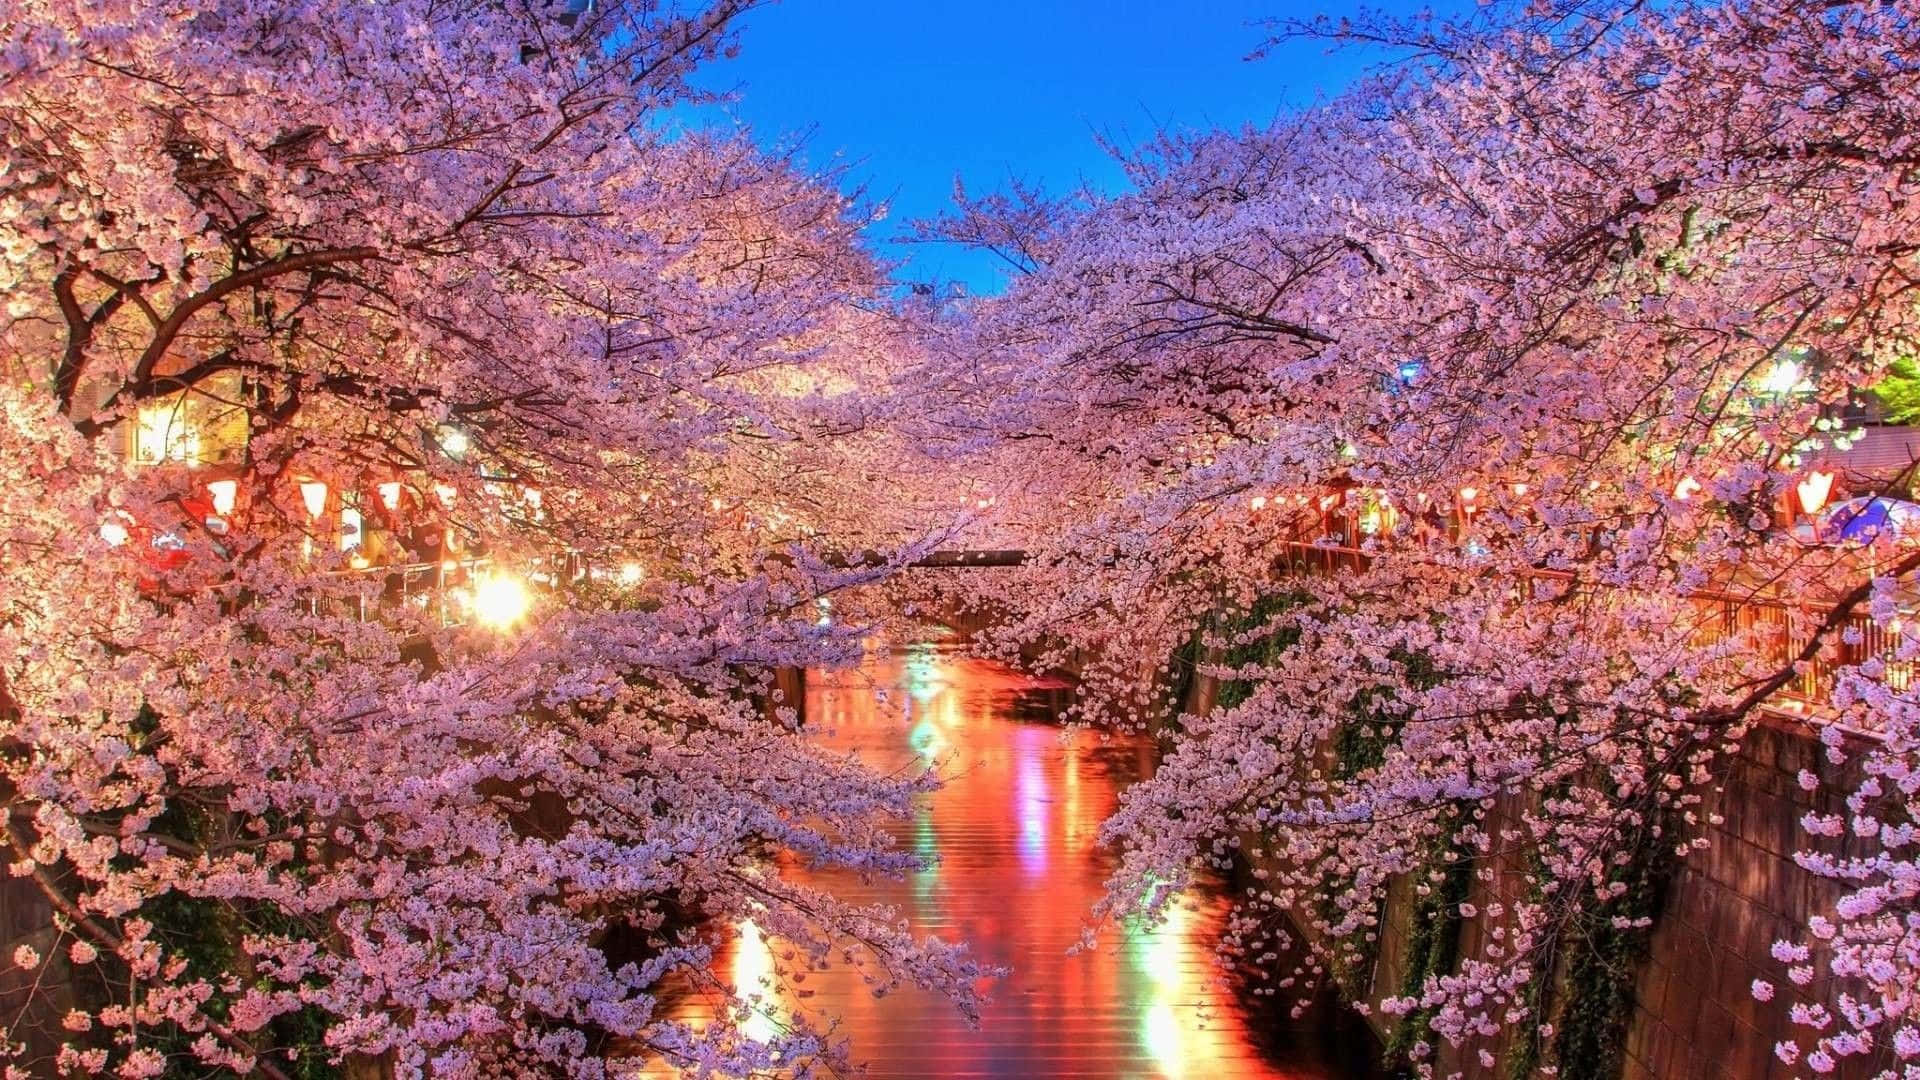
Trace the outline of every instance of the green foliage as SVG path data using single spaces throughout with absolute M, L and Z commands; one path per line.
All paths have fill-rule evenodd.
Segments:
M 296 937 L 309 936 L 309 929 L 268 904 L 197 898 L 171 891 L 143 906 L 141 914 L 154 924 L 153 936 L 174 956 L 187 962 L 184 979 L 205 979 L 217 988 L 230 977 L 240 978 L 243 989 L 250 961 L 238 946 L 243 936 L 254 932 Z M 327 1060 L 331 1052 L 322 1043 L 328 1026 L 324 1012 L 310 1007 L 277 1018 L 251 1039 L 257 1051 L 270 1052 L 275 1065 L 295 1080 L 336 1080 L 343 1072 Z M 200 1035 L 170 1028 L 143 1031 L 145 1041 L 168 1057 L 167 1077 L 183 1080 L 216 1074 L 196 1064 L 189 1048 Z M 156 821 L 156 829 L 192 843 L 206 838 L 216 825 L 209 814 L 182 809 L 177 803 Z M 205 1009 L 217 1018 L 226 1019 L 234 996 L 217 990 Z
M 1391 691 L 1383 685 L 1363 692 L 1347 704 L 1345 721 L 1334 732 L 1332 772 L 1337 779 L 1346 780 L 1383 765 L 1388 749 L 1399 734 L 1399 715 L 1386 707 L 1391 698 Z M 1367 996 L 1379 946 L 1377 935 L 1373 940 L 1358 937 L 1335 952 L 1329 963 L 1336 983 L 1349 1000 L 1362 1000 Z M 1431 687 L 1438 679 L 1429 656 L 1396 650 L 1390 656 L 1404 666 L 1408 681 L 1417 688 Z M 1318 904 L 1320 917 L 1329 923 L 1338 919 L 1341 914 L 1334 899 L 1338 891 L 1349 883 L 1324 877 Z
M 1180 712 L 1187 702 L 1198 679 L 1198 666 L 1201 660 L 1203 648 L 1203 629 L 1195 629 L 1169 657 L 1169 684 L 1167 690 L 1169 704 L 1168 715 L 1170 722 L 1177 723 Z
M 1629 858 L 1609 878 L 1626 886 L 1625 892 L 1603 902 L 1589 892 L 1583 894 L 1584 907 L 1572 917 L 1557 946 L 1536 959 L 1545 975 L 1529 982 L 1524 999 L 1535 1021 L 1507 1058 L 1509 1080 L 1525 1080 L 1536 1075 L 1545 1058 L 1556 1067 L 1556 1076 L 1573 1080 L 1616 1080 L 1623 1068 L 1625 1035 L 1632 1018 L 1638 976 L 1649 954 L 1653 921 L 1659 918 L 1673 869 L 1670 827 L 1657 838 L 1650 827 L 1633 836 Z M 1533 857 L 1533 901 L 1541 900 L 1538 854 Z M 1538 1034 L 1541 1022 L 1551 1022 L 1554 1030 L 1550 1046 Z M 1615 918 L 1629 925 L 1615 926 Z M 1647 926 L 1631 925 L 1647 919 Z
M 1244 643 L 1228 645 L 1222 657 L 1222 664 L 1235 668 L 1270 663 L 1298 641 L 1298 629 L 1289 626 L 1270 629 L 1269 624 L 1274 617 L 1299 604 L 1304 598 L 1298 593 L 1283 590 L 1261 595 L 1250 610 L 1220 617 L 1217 621 L 1215 631 L 1230 640 L 1242 634 L 1257 631 L 1256 637 Z M 1220 682 L 1217 703 L 1220 708 L 1231 708 L 1242 704 L 1253 694 L 1253 680 L 1228 679 Z
M 1920 362 L 1904 357 L 1892 362 L 1882 382 L 1872 387 L 1870 391 L 1883 407 L 1888 422 L 1898 424 L 1912 424 L 1920 421 Z
M 1629 861 L 1617 870 L 1612 879 L 1626 885 L 1625 893 L 1604 902 L 1594 901 L 1574 919 L 1561 955 L 1562 979 L 1553 1048 L 1554 1059 L 1564 1080 L 1614 1080 L 1621 1072 L 1626 1029 L 1632 1017 L 1638 975 L 1650 951 L 1651 926 L 1615 926 L 1616 918 L 1630 923 L 1658 918 L 1672 871 L 1671 844 L 1644 831 Z
M 1461 918 L 1459 906 L 1467 900 L 1472 880 L 1472 855 L 1458 846 L 1452 828 L 1445 828 L 1435 842 L 1422 872 L 1430 889 L 1415 902 L 1406 948 L 1407 964 L 1399 995 L 1421 997 L 1428 978 L 1453 974 L 1459 959 Z M 1401 1075 L 1412 1075 L 1410 1052 L 1416 1042 L 1432 1040 L 1431 1010 L 1417 1009 L 1403 1016 L 1390 1035 L 1385 1055 L 1388 1067 Z

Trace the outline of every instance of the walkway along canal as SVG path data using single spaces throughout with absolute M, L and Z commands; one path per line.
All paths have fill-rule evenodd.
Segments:
M 940 863 L 905 880 L 862 881 L 845 874 L 813 874 L 806 879 L 857 901 L 891 904 L 921 932 L 967 941 L 984 962 L 1011 967 L 1011 975 L 991 987 L 979 1030 L 970 1030 L 947 1000 L 909 988 L 875 1000 L 845 968 L 808 977 L 806 1007 L 817 1016 L 839 1016 L 856 1058 L 877 1078 L 1058 1077 L 1188 1080 L 1286 1080 L 1363 1075 L 1377 1051 L 1349 1015 L 1292 1020 L 1279 1006 L 1253 1005 L 1219 979 L 1212 953 L 1227 902 L 1218 889 L 1191 896 L 1160 929 L 1107 928 L 1096 949 L 1071 955 L 1113 860 L 1096 846 L 1097 831 L 1124 787 L 1153 766 L 1150 742 L 1078 732 L 1065 740 L 1055 718 L 1070 691 L 926 642 L 847 674 L 810 673 L 805 715 L 822 740 L 886 771 L 913 765 L 916 758 L 937 763 L 948 784 L 922 800 L 901 841 Z M 752 927 L 727 941 L 718 965 L 745 991 L 767 987 L 771 945 Z M 679 1004 L 680 1018 L 698 1021 L 713 1003 L 693 998 Z

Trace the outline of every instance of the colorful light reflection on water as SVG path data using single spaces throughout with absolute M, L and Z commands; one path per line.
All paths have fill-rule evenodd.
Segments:
M 809 677 L 806 716 L 823 741 L 886 771 L 930 760 L 950 779 L 899 831 L 902 845 L 942 858 L 938 866 L 900 881 L 861 882 L 847 875 L 815 874 L 808 879 L 858 901 L 893 904 L 921 931 L 967 940 L 985 962 L 1010 966 L 1014 973 L 993 987 L 978 1030 L 971 1030 L 944 999 L 907 988 L 876 1001 L 850 972 L 835 971 L 809 978 L 810 998 L 758 1007 L 750 1026 L 771 1025 L 780 1010 L 802 1005 L 818 1017 L 835 1016 L 873 1078 L 1048 1077 L 1268 1080 L 1343 1076 L 1316 1052 L 1252 1035 L 1275 1022 L 1254 1019 L 1217 978 L 1211 955 L 1225 905 L 1217 894 L 1199 895 L 1172 909 L 1163 925 L 1106 930 L 1097 949 L 1069 955 L 1113 862 L 1095 846 L 1099 823 L 1114 809 L 1120 791 L 1151 766 L 1152 748 L 1138 740 L 1103 741 L 1087 732 L 1063 740 L 1059 727 L 1032 719 L 1059 711 L 1068 691 L 926 644 L 849 674 Z M 766 987 L 771 945 L 750 922 L 720 942 L 726 969 L 743 992 Z M 697 1021 L 700 1002 L 688 1001 L 681 1017 Z

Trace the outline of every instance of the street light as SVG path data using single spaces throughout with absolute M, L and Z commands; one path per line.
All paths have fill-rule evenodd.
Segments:
M 532 597 L 525 584 L 518 578 L 510 574 L 497 572 L 484 578 L 475 585 L 473 596 L 474 613 L 478 621 L 495 630 L 509 629 L 524 619 L 532 607 Z
M 1796 361 L 1789 359 L 1781 359 L 1773 365 L 1762 379 L 1760 388 L 1763 393 L 1779 396 L 1783 396 L 1811 389 L 1806 383 L 1802 366 Z

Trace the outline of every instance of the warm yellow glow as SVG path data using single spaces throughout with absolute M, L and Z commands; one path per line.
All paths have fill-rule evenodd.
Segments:
M 772 980 L 775 972 L 772 951 L 762 932 L 752 920 L 748 919 L 739 923 L 740 935 L 732 960 L 731 971 L 735 992 L 752 1012 L 741 1032 L 748 1038 L 763 1043 L 768 1041 L 778 1033 L 779 1025 L 775 1018 L 771 999 L 777 995 Z
M 378 495 L 385 508 L 390 511 L 397 511 L 400 503 L 401 484 L 397 482 L 386 482 L 378 485 Z
M 299 486 L 303 503 L 310 518 L 316 519 L 324 512 L 328 491 L 327 484 L 319 481 L 303 481 Z
M 1760 389 L 1766 394 L 1783 395 L 1811 389 L 1805 382 L 1803 369 L 1797 362 L 1790 360 L 1781 360 L 1774 364 L 1763 378 Z
M 200 438 L 198 430 L 184 416 L 182 402 L 176 400 L 142 406 L 136 414 L 134 452 L 135 460 L 144 464 L 156 464 L 168 461 L 195 463 L 200 459 Z
M 525 584 L 518 577 L 503 573 L 495 573 L 487 576 L 476 584 L 473 595 L 474 612 L 478 621 L 494 629 L 509 629 L 525 618 L 532 606 L 532 597 Z
M 633 585 L 639 583 L 644 578 L 644 569 L 637 563 L 630 562 L 623 565 L 620 571 L 619 579 L 622 585 Z
M 209 482 L 207 488 L 214 511 L 222 517 L 231 515 L 236 504 L 237 494 L 237 480 L 226 479 Z
M 1251 509 L 1258 511 L 1264 509 L 1267 504 L 1267 499 L 1263 496 L 1255 496 L 1250 503 Z
M 1528 494 L 1530 488 L 1528 484 L 1524 483 L 1515 483 L 1512 488 L 1515 495 L 1519 497 L 1523 497 Z
M 444 484 L 436 484 L 434 488 L 435 495 L 443 507 L 450 510 L 454 504 L 458 492 L 454 487 Z
M 1135 961 L 1151 981 L 1152 997 L 1140 1019 L 1139 1040 L 1153 1058 L 1161 1077 L 1173 1080 L 1188 1075 L 1189 1068 L 1206 1056 L 1200 1020 L 1191 1003 L 1199 996 L 1196 975 L 1187 967 L 1191 960 L 1187 938 L 1187 913 L 1176 904 L 1167 909 L 1165 922 L 1155 928 L 1135 928 L 1132 943 Z
M 361 546 L 363 538 L 362 531 L 362 515 L 357 509 L 350 507 L 343 507 L 340 514 L 341 524 L 340 546 L 343 551 L 353 550 Z
M 457 458 L 463 456 L 469 447 L 470 443 L 468 436 L 458 428 L 446 427 L 439 432 L 439 443 L 442 449 L 450 456 Z
M 1831 472 L 1813 471 L 1797 484 L 1796 491 L 1803 511 L 1808 514 L 1817 513 L 1824 507 L 1830 497 L 1835 477 Z
M 1461 489 L 1459 493 L 1461 501 L 1466 504 L 1471 504 L 1477 500 L 1478 492 L 1477 488 L 1468 486 Z
M 1694 494 L 1701 490 L 1701 485 L 1695 478 L 1688 476 L 1679 481 L 1674 491 L 1674 499 L 1681 501 L 1686 501 Z

